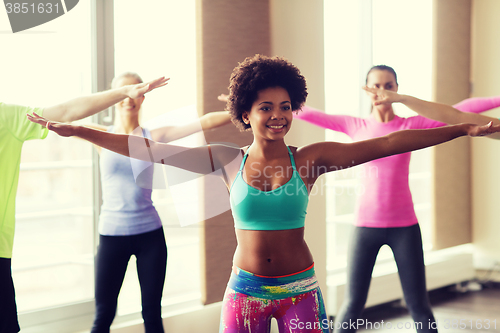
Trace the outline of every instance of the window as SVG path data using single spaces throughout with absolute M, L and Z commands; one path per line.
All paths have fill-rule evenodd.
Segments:
M 93 219 L 94 197 L 99 192 L 94 188 L 92 150 L 90 143 L 74 139 L 61 138 L 51 132 L 46 139 L 26 142 L 23 149 L 16 215 L 16 236 L 14 248 L 13 273 L 21 326 L 36 325 L 38 320 L 51 321 L 48 307 L 66 307 L 68 311 L 55 311 L 53 321 L 61 321 L 61 313 L 70 317 L 87 316 L 78 323 L 87 329 L 93 313 L 94 295 L 94 260 L 96 231 Z M 116 73 L 135 71 L 146 81 L 164 75 L 172 78 L 167 88 L 148 95 L 143 105 L 142 124 L 158 121 L 160 115 L 169 113 L 170 126 L 198 118 L 195 107 L 196 101 L 195 0 L 177 2 L 157 0 L 141 1 L 141 6 L 137 6 L 137 1 L 121 0 L 114 1 L 115 47 L 114 69 Z M 37 106 L 53 105 L 81 95 L 91 94 L 92 88 L 92 1 L 81 1 L 70 12 L 50 22 L 23 32 L 3 35 L 0 89 L 3 102 Z M 154 190 L 153 199 L 164 224 L 168 250 L 167 276 L 164 291 L 164 306 L 189 301 L 200 304 L 198 225 L 180 227 L 168 190 Z M 132 259 L 120 297 L 117 321 L 140 318 L 140 294 L 134 260 Z M 9 31 L 7 14 L 0 12 L 0 30 Z M 187 145 L 198 145 L 203 138 L 200 134 L 182 142 Z M 109 13 L 105 13 L 104 21 L 110 21 Z
M 408 94 L 426 100 L 432 100 L 432 23 L 433 5 L 431 0 L 413 1 L 381 0 L 383 1 L 373 1 L 373 64 L 386 63 L 393 67 L 398 75 L 399 93 Z M 431 248 L 432 189 L 431 174 L 431 148 L 412 152 L 409 180 L 415 210 L 422 232 L 424 248 Z M 417 114 L 400 104 L 395 104 L 395 111 L 399 116 L 408 117 Z M 389 33 L 392 38 L 386 38 Z
M 325 81 L 326 97 L 325 104 L 327 113 L 335 113 L 356 116 L 361 116 L 360 103 L 361 99 L 360 78 L 363 74 L 361 68 L 361 23 L 359 2 L 328 1 L 324 3 L 325 27 Z M 354 218 L 356 195 L 358 184 L 356 177 L 356 167 L 331 173 L 326 175 L 327 181 L 327 213 L 327 270 L 330 271 L 345 266 L 348 237 Z M 342 133 L 326 130 L 326 140 L 344 142 L 350 142 L 350 138 Z
M 431 100 L 432 48 L 432 0 L 418 1 L 379 0 L 360 3 L 361 1 L 325 1 L 325 62 L 326 112 L 363 117 L 368 116 L 370 104 L 361 88 L 365 83 L 366 74 L 371 65 L 385 64 L 394 68 L 398 74 L 399 92 L 409 94 L 424 99 Z M 357 167 L 327 175 L 327 225 L 328 241 L 327 255 L 328 271 L 332 272 L 345 266 L 348 240 L 355 213 L 357 192 L 361 190 L 357 178 Z M 410 185 L 416 212 L 421 228 L 425 248 L 430 248 L 431 190 L 431 162 L 430 149 L 413 152 L 410 167 Z M 351 142 L 346 135 L 327 130 L 326 135 L 327 140 Z M 404 117 L 415 115 L 412 111 L 399 104 L 393 106 L 397 115 Z M 382 248 L 378 260 L 392 258 L 392 253 L 389 248 Z
M 143 103 L 141 120 L 144 126 L 160 127 L 170 125 L 179 125 L 198 117 L 194 106 L 196 101 L 195 1 L 176 1 L 150 0 L 141 2 L 141 6 L 137 6 L 137 0 L 122 0 L 114 2 L 115 68 L 116 75 L 128 71 L 136 72 L 146 81 L 164 75 L 171 78 L 168 86 L 148 95 Z M 169 190 L 154 189 L 153 199 L 163 223 L 168 250 L 167 271 L 163 301 L 164 305 L 190 300 L 200 300 L 199 232 L 197 224 L 181 228 Z M 131 260 L 119 298 L 118 315 L 141 311 L 140 292 L 136 271 L 135 260 Z M 191 145 L 197 144 L 200 135 L 184 139 L 182 144 Z M 198 190 L 193 187 L 188 195 L 192 197 Z
M 74 139 L 61 138 L 54 134 L 50 134 L 46 139 L 26 142 L 23 149 L 16 208 L 16 231 L 12 267 L 19 313 L 93 299 L 93 244 L 91 148 L 90 144 Z M 3 102 L 35 106 L 53 105 L 74 97 L 90 93 L 90 4 L 84 0 L 72 10 L 57 19 L 24 32 L 2 35 L 2 54 L 0 90 Z M 11 28 L 2 26 L 5 31 Z

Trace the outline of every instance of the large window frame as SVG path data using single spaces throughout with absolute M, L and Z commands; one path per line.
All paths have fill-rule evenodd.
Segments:
M 343 10 L 341 15 L 356 15 L 357 20 L 349 20 L 351 25 L 334 26 L 341 23 L 332 18 L 332 11 L 327 7 L 338 5 L 339 1 L 325 2 L 325 29 L 329 28 L 335 31 L 341 31 L 341 36 L 332 42 L 332 34 L 325 30 L 325 90 L 331 92 L 326 94 L 326 113 L 330 110 L 357 117 L 365 117 L 369 115 L 370 101 L 360 89 L 365 83 L 366 73 L 372 65 L 376 65 L 377 46 L 375 42 L 374 30 L 376 18 L 374 12 L 380 3 L 369 0 L 359 0 L 348 4 L 342 2 Z M 329 238 L 327 242 L 327 271 L 329 276 L 345 272 L 346 266 L 346 253 L 350 232 L 355 216 L 354 211 L 356 206 L 341 196 L 350 196 L 354 197 L 359 185 L 356 175 L 356 167 L 349 170 L 327 175 L 327 234 Z M 432 147 L 422 151 L 413 152 L 410 167 L 409 183 L 415 203 L 414 207 L 422 229 L 425 252 L 432 249 L 430 225 L 433 217 L 431 213 L 433 208 L 432 197 L 432 158 L 431 153 Z M 345 72 L 345 67 L 353 70 L 351 66 L 337 66 L 344 63 L 342 59 L 343 55 L 336 55 L 329 44 L 342 49 L 352 48 L 348 55 L 353 63 L 357 62 L 358 72 Z M 425 192 L 429 200 L 419 203 L 414 193 L 417 182 L 427 182 Z M 383 246 L 377 258 L 377 265 L 394 261 L 391 250 Z M 326 140 L 345 142 L 351 141 L 346 135 L 326 130 Z M 430 100 L 432 91 L 432 79 L 430 74 L 427 92 L 417 92 L 417 97 Z M 395 105 L 397 114 L 404 117 L 416 115 L 401 105 Z M 339 106 L 342 100 L 356 101 L 346 109 L 343 105 Z M 431 63 L 433 40 L 429 39 L 430 50 L 429 59 Z M 350 89 L 359 89 L 359 93 L 352 93 Z M 424 159 L 428 162 L 424 165 L 418 162 Z M 334 96 L 336 91 L 341 92 L 342 96 Z M 353 35 L 357 37 L 357 43 L 352 41 Z M 352 32 L 350 37 L 345 36 L 347 31 Z M 328 80 L 336 76 L 331 73 L 337 74 L 335 80 Z M 419 197 L 423 196 L 419 187 Z M 336 56 L 337 60 L 330 61 Z M 413 86 L 411 92 L 415 94 Z M 331 235 L 335 235 L 332 242 Z M 336 207 L 337 200 L 340 206 Z M 392 16 L 387 19 L 392 21 Z M 399 29 L 396 24 L 395 29 Z
M 93 92 L 109 89 L 109 84 L 115 75 L 120 74 L 115 72 L 115 41 L 114 0 L 92 0 L 92 62 Z M 201 305 L 201 294 L 197 293 L 190 293 L 184 297 L 177 297 L 171 300 L 164 300 L 162 303 L 162 313 L 169 313 L 184 308 L 189 308 Z M 94 210 L 95 238 L 95 250 L 97 248 L 99 234 L 98 236 L 97 228 L 101 203 L 100 177 L 98 160 L 99 156 L 94 149 L 93 154 L 94 164 Z M 138 311 L 128 312 L 122 313 L 118 312 L 112 325 L 120 325 L 120 323 L 142 320 L 142 315 L 139 307 Z M 102 112 L 94 116 L 94 121 L 105 125 L 109 125 L 113 114 L 111 108 L 106 112 Z M 158 199 L 155 203 L 159 210 L 164 202 Z
M 93 294 L 92 244 L 85 241 L 92 238 L 92 206 L 90 198 L 93 189 L 89 184 L 92 163 L 89 145 L 82 141 L 61 138 L 50 132 L 45 140 L 34 140 L 24 143 L 21 158 L 19 185 L 16 195 L 16 229 L 12 267 L 18 306 L 20 324 L 24 331 L 36 330 L 36 326 L 47 324 L 47 331 L 60 331 L 60 329 L 51 330 L 54 324 L 61 328 L 61 323 L 54 323 L 69 317 L 68 313 L 85 316 L 93 313 L 93 305 L 89 301 Z M 90 5 L 85 2 L 69 13 L 64 8 L 65 16 L 28 31 L 4 36 L 5 60 L 4 82 L 10 85 L 1 89 L 4 93 L 2 102 L 33 106 L 54 105 L 72 97 L 90 93 L 90 57 L 87 53 L 90 37 L 87 15 L 90 11 Z M 81 30 L 66 29 L 73 24 Z M 50 53 L 59 47 L 65 52 Z M 73 188 L 73 195 L 66 195 Z M 68 151 L 66 146 L 71 146 L 72 150 Z M 62 147 L 55 152 L 54 147 Z M 87 199 L 82 201 L 82 194 Z
M 91 92 L 94 93 L 109 89 L 109 84 L 115 75 L 114 24 L 114 0 L 90 0 L 91 12 L 90 23 L 91 29 Z M 72 332 L 89 330 L 94 316 L 95 308 L 95 300 L 91 298 L 80 302 L 47 308 L 36 309 L 32 311 L 19 313 L 19 320 L 24 332 L 43 330 L 57 332 Z M 102 201 L 101 197 L 98 153 L 92 148 L 92 161 L 86 160 L 79 164 L 59 162 L 55 163 L 31 165 L 25 164 L 20 168 L 24 170 L 50 169 L 67 167 L 92 169 L 93 191 L 93 243 L 94 256 L 96 254 L 99 236 L 97 227 Z M 201 293 L 192 293 L 184 297 L 174 297 L 163 302 L 162 313 L 166 314 L 201 307 Z M 132 322 L 136 323 L 142 320 L 141 310 L 117 315 L 113 323 L 114 326 L 120 326 Z M 113 108 L 93 116 L 92 122 L 108 125 Z

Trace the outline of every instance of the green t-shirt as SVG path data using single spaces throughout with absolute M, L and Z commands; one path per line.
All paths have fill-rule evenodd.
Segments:
M 6 104 L 0 102 L 0 258 L 11 258 L 12 254 L 15 224 L 15 200 L 18 184 L 21 153 L 22 146 L 25 141 L 33 139 L 44 139 L 48 133 L 47 129 L 28 120 L 26 114 L 35 112 L 41 116 L 43 109 Z

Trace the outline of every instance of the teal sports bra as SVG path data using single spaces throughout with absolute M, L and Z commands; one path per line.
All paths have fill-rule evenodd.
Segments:
M 305 220 L 308 202 L 308 193 L 307 188 L 296 169 L 295 161 L 289 147 L 287 146 L 293 170 L 292 176 L 288 182 L 276 189 L 269 191 L 262 191 L 247 184 L 242 177 L 242 171 L 248 155 L 250 147 L 245 154 L 239 170 L 230 190 L 230 202 L 236 230 L 237 229 L 250 230 L 286 230 L 304 227 Z

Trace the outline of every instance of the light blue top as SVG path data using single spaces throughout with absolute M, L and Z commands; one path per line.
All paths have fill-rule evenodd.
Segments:
M 162 223 L 158 214 L 152 202 L 151 196 L 152 192 L 153 169 L 151 162 L 146 162 L 124 156 L 113 152 L 103 148 L 100 155 L 100 166 L 103 202 L 99 222 L 99 233 L 102 235 L 117 236 L 134 235 L 144 233 L 155 230 L 161 227 Z M 145 164 L 140 166 L 144 170 L 142 175 L 149 186 L 140 187 L 136 184 L 132 168 L 132 163 Z M 151 139 L 151 135 L 149 130 L 143 128 L 143 136 L 147 138 Z M 107 132 L 114 132 L 112 125 Z
M 287 146 L 293 171 L 292 177 L 287 183 L 271 191 L 262 191 L 247 184 L 242 177 L 242 171 L 248 155 L 250 147 L 245 154 L 238 173 L 231 187 L 230 196 L 230 201 L 234 221 L 236 229 L 255 230 L 283 230 L 299 228 L 304 226 L 308 202 L 308 193 L 307 188 L 297 171 L 293 155 Z

